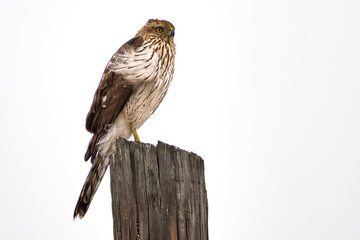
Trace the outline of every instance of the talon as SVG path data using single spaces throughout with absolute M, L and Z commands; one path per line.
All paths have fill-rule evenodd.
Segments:
M 140 142 L 141 142 L 137 133 L 136 128 L 134 128 L 132 123 L 130 123 L 130 127 L 134 137 L 135 141 Z

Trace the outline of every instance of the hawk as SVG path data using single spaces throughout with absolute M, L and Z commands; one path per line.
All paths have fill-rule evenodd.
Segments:
M 74 220 L 78 215 L 81 219 L 86 213 L 94 195 L 104 175 L 109 164 L 109 156 L 114 153 L 116 138 L 121 137 L 128 139 L 133 135 L 136 141 L 140 141 L 137 131 L 158 107 L 166 94 L 173 77 L 174 71 L 175 46 L 174 41 L 175 28 L 171 22 L 163 20 L 150 19 L 133 38 L 120 47 L 107 64 L 98 87 L 95 93 L 91 107 L 86 118 L 86 129 L 93 134 L 85 154 L 85 161 L 91 159 L 92 166 L 80 194 L 74 213 Z

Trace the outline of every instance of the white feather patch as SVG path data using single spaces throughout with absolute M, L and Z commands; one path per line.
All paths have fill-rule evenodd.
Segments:
M 119 53 L 115 54 L 112 60 L 108 66 L 113 72 L 119 74 L 125 78 L 129 83 L 129 84 L 136 85 L 146 81 L 151 81 L 155 79 L 158 63 L 159 57 L 157 53 L 152 50 L 152 48 L 145 46 L 146 47 L 141 47 L 135 50 L 129 50 L 128 52 L 121 54 Z
M 102 137 L 98 144 L 99 148 L 99 152 L 102 156 L 106 156 L 115 152 L 115 146 L 116 140 L 118 137 L 122 137 L 127 139 L 131 137 L 132 133 L 130 127 L 130 123 L 126 120 L 123 110 L 118 116 L 115 121 L 113 125 L 109 128 L 108 132 Z

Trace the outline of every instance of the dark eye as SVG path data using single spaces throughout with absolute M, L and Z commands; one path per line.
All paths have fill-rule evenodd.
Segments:
M 158 27 L 157 26 L 156 31 L 160 33 L 163 32 L 163 28 L 162 27 Z

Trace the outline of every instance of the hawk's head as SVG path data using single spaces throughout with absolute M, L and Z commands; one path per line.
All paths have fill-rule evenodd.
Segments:
M 168 21 L 164 20 L 150 19 L 145 25 L 136 35 L 136 37 L 141 36 L 145 38 L 145 39 L 150 38 L 159 38 L 163 40 L 173 44 L 173 40 L 175 33 L 175 28 L 173 24 Z

